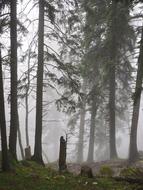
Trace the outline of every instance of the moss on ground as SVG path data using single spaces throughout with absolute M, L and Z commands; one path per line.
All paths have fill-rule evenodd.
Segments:
M 92 178 L 92 179 L 84 177 L 77 176 L 73 176 L 73 175 L 69 173 L 65 173 L 61 175 L 56 171 L 55 171 L 50 168 L 44 168 L 38 165 L 33 162 L 21 162 L 16 165 L 15 170 L 12 171 L 8 173 L 0 173 L 0 190 L 53 190 L 139 190 L 143 189 L 143 186 L 140 186 L 137 184 L 132 185 L 128 183 L 114 181 L 113 179 L 105 177 L 106 178 Z
M 107 165 L 103 165 L 100 169 L 99 171 L 99 175 L 105 177 L 112 177 L 114 173 L 114 172 L 111 167 Z

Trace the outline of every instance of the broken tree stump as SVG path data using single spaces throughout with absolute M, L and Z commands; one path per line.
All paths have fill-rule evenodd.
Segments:
M 31 147 L 29 146 L 25 148 L 25 159 L 27 160 L 31 160 Z
M 66 160 L 66 154 L 67 140 L 65 140 L 63 136 L 61 136 L 60 140 L 60 144 L 59 159 L 59 171 L 61 172 L 66 170 L 67 169 Z
M 88 165 L 83 165 L 82 167 L 81 165 L 81 170 L 80 175 L 85 177 L 92 178 L 93 177 L 93 173 L 91 167 L 87 166 Z

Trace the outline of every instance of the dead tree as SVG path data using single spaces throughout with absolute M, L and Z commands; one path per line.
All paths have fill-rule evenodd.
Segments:
M 31 160 L 31 147 L 29 146 L 25 148 L 25 159 L 27 160 Z
M 67 143 L 67 139 L 65 140 L 63 136 L 61 136 L 60 140 L 60 144 L 59 159 L 59 171 L 61 172 L 66 170 L 67 169 L 66 160 L 66 155 Z

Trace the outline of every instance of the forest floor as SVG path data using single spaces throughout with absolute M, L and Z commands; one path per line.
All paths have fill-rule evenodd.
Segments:
M 99 174 L 101 168 L 103 167 L 103 168 L 107 166 L 111 169 L 113 174 L 111 175 L 115 176 L 119 176 L 121 172 L 124 168 L 128 168 L 130 167 L 139 169 L 137 168 L 139 168 L 143 171 L 143 160 L 141 159 L 134 163 L 135 164 L 129 165 L 129 164 L 127 160 L 125 159 L 116 159 L 112 160 L 109 160 L 97 162 L 86 163 L 86 162 L 81 165 L 81 164 L 76 163 L 72 163 L 68 164 L 68 170 L 72 173 L 78 175 L 80 174 L 80 172 L 82 165 L 86 165 L 90 167 L 91 169 L 92 167 L 92 171 L 94 176 L 98 175 L 98 172 Z M 57 169 L 56 167 L 55 169 Z
M 59 175 L 58 171 L 54 170 L 50 167 L 42 167 L 32 162 L 23 161 L 15 165 L 15 166 L 11 172 L 0 173 L 0 190 L 143 190 L 143 184 L 135 183 L 130 183 L 123 180 L 124 181 L 119 181 L 110 176 L 110 168 L 104 166 L 103 171 L 104 172 L 109 175 L 102 176 L 98 177 L 97 176 L 92 178 L 85 177 L 81 177 L 81 176 L 66 172 L 60 175 Z M 129 170 L 128 173 L 132 173 L 132 170 Z

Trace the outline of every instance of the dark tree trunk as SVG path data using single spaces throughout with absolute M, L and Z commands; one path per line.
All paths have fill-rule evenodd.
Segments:
M 19 118 L 18 109 L 17 111 L 17 115 L 18 129 L 18 137 L 19 145 L 21 153 L 22 159 L 23 161 L 25 159 L 24 155 L 24 151 L 22 143 L 21 133 L 20 128 Z
M 60 144 L 59 159 L 59 171 L 61 172 L 66 170 L 67 169 L 66 160 L 66 154 L 67 144 L 67 140 L 64 139 L 62 135 L 61 137 L 60 140 Z
M 0 118 L 0 123 L 1 139 L 2 155 L 2 170 L 4 171 L 8 171 L 10 168 L 8 156 L 7 143 L 6 127 L 5 113 L 4 98 L 3 80 L 2 73 L 2 65 L 1 50 L 1 44 L 0 47 L 0 111 L 1 109 Z
M 115 103 L 115 93 L 116 89 L 115 82 L 116 64 L 116 58 L 117 52 L 116 54 L 117 49 L 116 44 L 117 39 L 116 36 L 116 9 L 117 3 L 113 1 L 112 2 L 112 19 L 110 27 L 110 29 L 111 35 L 110 33 L 111 39 L 109 40 L 111 40 L 109 48 L 110 53 L 110 57 L 109 74 L 109 132 L 110 137 L 109 141 L 110 147 L 110 159 L 113 159 L 117 157 L 116 144 L 116 131 L 115 116 L 115 112 L 116 108 Z
M 11 84 L 11 109 L 10 118 L 11 116 L 10 125 L 10 130 L 9 145 L 9 149 L 12 156 L 12 157 L 16 159 L 17 157 L 16 152 L 17 134 L 17 0 L 14 0 L 10 1 L 10 15 L 11 19 L 10 24 L 10 29 L 11 47 Z
M 85 111 L 86 107 L 86 98 L 84 95 L 83 100 L 81 104 L 80 113 L 80 119 L 79 134 L 78 140 L 77 153 L 77 162 L 79 163 L 83 162 L 83 157 L 84 141 L 84 131 L 85 121 L 86 109 Z M 83 87 L 83 93 L 86 94 L 86 83 L 84 80 Z
M 43 92 L 43 69 L 44 65 L 43 61 L 44 51 L 44 2 L 43 0 L 39 0 L 39 25 L 38 42 L 38 62 L 37 79 L 37 86 L 36 103 L 36 126 L 35 139 L 35 143 L 33 159 L 34 160 L 40 164 L 43 164 L 42 153 L 42 110 Z
M 110 138 L 109 142 L 110 146 L 110 159 L 113 159 L 117 157 L 116 146 L 116 137 L 115 122 L 115 66 L 113 65 L 110 73 L 110 77 L 109 81 L 110 79 L 109 88 L 109 114 L 110 118 L 109 120 L 110 130 L 109 128 Z
M 92 162 L 94 159 L 94 148 L 95 134 L 95 119 L 97 111 L 97 108 L 95 96 L 93 98 L 91 110 L 91 119 L 90 130 L 89 143 L 88 156 L 87 160 L 88 162 Z
M 129 161 L 132 162 L 136 161 L 137 157 L 138 159 L 137 141 L 137 132 L 138 122 L 139 114 L 140 104 L 142 88 L 143 74 L 143 27 L 142 29 L 142 33 L 140 45 L 140 51 L 138 61 L 138 66 L 136 82 L 134 97 L 133 101 L 133 111 L 132 120 L 131 129 L 130 140 L 129 157 Z

